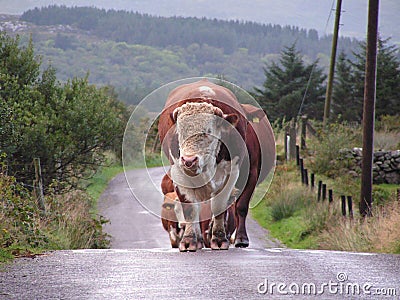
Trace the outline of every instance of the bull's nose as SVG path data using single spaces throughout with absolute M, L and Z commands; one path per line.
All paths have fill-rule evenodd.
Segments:
M 185 167 L 190 168 L 194 167 L 197 163 L 198 162 L 198 158 L 195 154 L 194 156 L 182 156 L 181 159 L 182 163 Z

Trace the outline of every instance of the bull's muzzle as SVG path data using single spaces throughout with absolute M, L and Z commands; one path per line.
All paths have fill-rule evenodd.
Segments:
M 198 167 L 199 159 L 197 155 L 192 155 L 194 156 L 182 156 L 181 158 L 181 162 L 184 167 L 191 170 L 195 169 Z

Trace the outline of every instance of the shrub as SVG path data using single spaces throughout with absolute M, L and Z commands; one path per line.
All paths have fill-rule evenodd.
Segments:
M 331 124 L 327 130 L 323 131 L 319 134 L 319 139 L 314 139 L 310 141 L 309 146 L 313 156 L 311 163 L 311 168 L 313 172 L 331 177 L 335 177 L 337 175 L 343 175 L 338 173 L 343 166 L 340 161 L 337 160 L 340 150 L 346 148 L 353 148 L 361 145 L 361 133 L 359 130 L 340 124 Z
M 16 181 L 14 177 L 0 173 L 0 199 L 1 203 L 0 220 L 0 256 L 7 256 L 7 253 L 17 253 L 23 251 L 35 249 L 66 249 L 89 248 L 107 248 L 109 243 L 108 236 L 102 232 L 102 225 L 105 221 L 100 217 L 94 217 L 89 213 L 91 206 L 91 199 L 87 194 L 82 191 L 77 191 L 71 192 L 61 195 L 50 193 L 45 197 L 46 207 L 46 213 L 40 211 L 34 198 L 29 191 Z

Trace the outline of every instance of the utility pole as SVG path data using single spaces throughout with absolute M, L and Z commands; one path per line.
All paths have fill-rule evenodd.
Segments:
M 361 187 L 360 213 L 363 217 L 372 215 L 371 207 L 372 205 L 372 170 L 373 156 L 374 134 L 375 105 L 376 95 L 376 74 L 377 48 L 379 0 L 369 0 L 368 15 L 368 24 L 366 57 L 365 78 L 364 94 L 363 117 L 363 139 L 362 164 Z
M 330 66 L 327 85 L 325 102 L 323 122 L 323 127 L 325 128 L 329 121 L 330 110 L 332 94 L 335 66 L 337 47 L 338 35 L 339 31 L 340 21 L 341 10 L 342 0 L 337 0 L 335 19 L 334 27 L 334 31 L 332 41 L 332 45 L 330 62 Z

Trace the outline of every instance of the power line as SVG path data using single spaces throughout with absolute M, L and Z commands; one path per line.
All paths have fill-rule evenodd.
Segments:
M 309 78 L 307 84 L 306 89 L 303 95 L 302 101 L 300 106 L 299 109 L 297 116 L 300 116 L 304 105 L 305 99 L 307 95 L 311 81 L 316 65 L 316 63 L 314 63 L 311 70 Z M 324 30 L 324 35 L 326 35 L 328 26 L 332 15 L 332 13 L 334 10 L 334 8 L 335 0 L 332 0 L 331 8 L 328 15 Z

